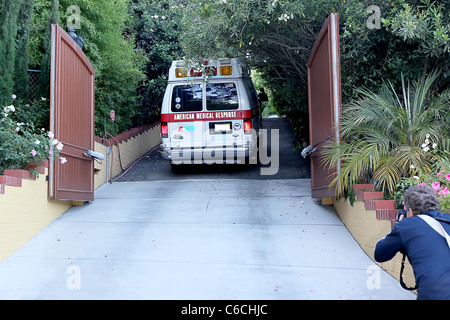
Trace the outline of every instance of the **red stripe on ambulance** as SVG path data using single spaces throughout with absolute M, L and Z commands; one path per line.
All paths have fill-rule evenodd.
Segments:
M 253 110 L 246 110 L 242 111 L 224 111 L 202 112 L 174 113 L 161 115 L 161 122 L 175 122 L 198 121 L 208 121 L 231 120 L 246 119 L 253 118 L 254 114 Z

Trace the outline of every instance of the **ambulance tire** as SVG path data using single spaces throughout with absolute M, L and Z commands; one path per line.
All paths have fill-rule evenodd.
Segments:
M 172 170 L 172 171 L 176 172 L 180 172 L 182 169 L 183 171 L 184 165 L 180 164 L 176 164 L 172 162 L 170 162 L 170 163 Z

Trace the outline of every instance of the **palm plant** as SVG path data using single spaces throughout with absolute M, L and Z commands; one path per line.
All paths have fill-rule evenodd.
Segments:
M 428 76 L 406 84 L 402 74 L 402 94 L 398 95 L 391 82 L 384 83 L 378 94 L 365 89 L 358 89 L 361 98 L 344 107 L 340 126 L 341 134 L 341 141 L 329 143 L 322 153 L 322 160 L 327 168 L 338 168 L 337 174 L 332 181 L 331 186 L 335 186 L 336 196 L 345 195 L 349 189 L 362 178 L 374 184 L 377 190 L 383 191 L 388 195 L 392 195 L 399 180 L 405 176 L 412 176 L 419 170 L 423 173 L 430 172 L 435 162 L 440 160 L 437 152 L 430 152 L 430 148 L 441 148 L 449 151 L 450 141 L 449 113 L 450 89 L 439 94 L 434 91 L 433 85 L 438 76 L 435 71 Z

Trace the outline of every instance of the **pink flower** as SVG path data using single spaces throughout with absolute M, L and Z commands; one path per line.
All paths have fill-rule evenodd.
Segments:
M 49 151 L 49 155 L 52 156 L 53 154 L 53 150 L 50 149 Z
M 431 186 L 436 192 L 439 188 L 440 190 L 440 183 L 438 182 L 432 182 L 431 185 Z
M 449 181 L 450 181 L 450 174 L 446 174 L 445 178 Z
M 446 187 L 442 189 L 439 193 L 440 196 L 446 197 L 450 192 L 448 188 L 449 187 Z
M 422 183 L 417 184 L 420 186 L 426 186 L 426 183 L 422 182 Z
M 37 154 L 36 150 L 33 149 L 31 152 L 31 153 L 34 158 Z

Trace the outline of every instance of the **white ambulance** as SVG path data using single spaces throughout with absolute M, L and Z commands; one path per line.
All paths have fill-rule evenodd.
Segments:
M 168 82 L 161 110 L 161 134 L 162 142 L 160 151 L 164 159 L 170 160 L 172 165 L 187 164 L 257 164 L 258 133 L 261 127 L 261 107 L 248 69 L 239 58 L 213 60 L 203 61 L 196 66 L 191 67 L 185 60 L 174 61 L 170 69 Z

